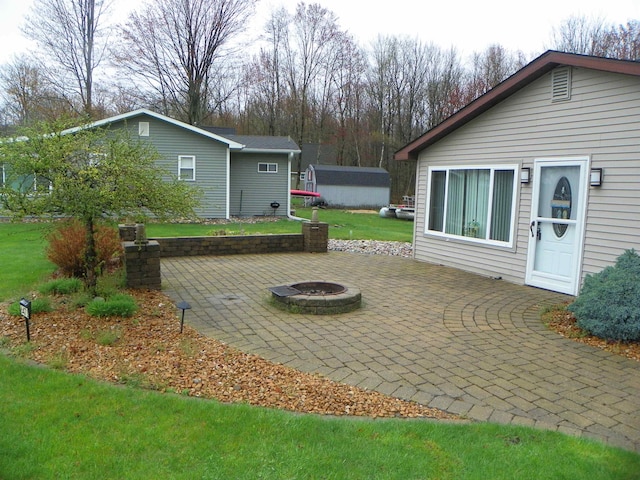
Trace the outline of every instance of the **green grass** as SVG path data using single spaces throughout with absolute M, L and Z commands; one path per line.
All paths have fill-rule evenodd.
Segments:
M 48 277 L 55 270 L 55 266 L 47 260 L 44 250 L 46 245 L 45 237 L 48 232 L 49 224 L 43 223 L 0 223 L 0 302 L 24 294 L 37 283 Z
M 347 211 L 330 209 L 319 209 L 319 221 L 329 223 L 329 235 L 331 239 L 377 240 L 411 242 L 413 235 L 413 222 L 388 218 L 382 218 L 376 213 L 352 213 Z M 147 226 L 147 233 L 149 237 L 172 237 L 210 235 L 223 231 L 230 235 L 253 234 L 270 234 L 301 233 L 301 227 L 299 222 L 287 219 L 283 219 L 278 221 L 253 224 L 245 223 L 238 223 L 218 225 L 184 224 L 158 224 L 152 223 Z M 296 208 L 296 217 L 311 219 L 312 208 Z
M 170 478 L 175 479 L 281 479 L 400 479 L 427 478 L 450 479 L 633 479 L 640 470 L 640 457 L 632 453 L 551 432 L 489 424 L 457 425 L 424 421 L 340 419 L 293 414 L 243 405 L 222 405 L 216 402 L 102 384 L 80 376 L 34 367 L 0 356 L 0 418 L 0 477 L 14 480 L 31 478 L 128 479 Z

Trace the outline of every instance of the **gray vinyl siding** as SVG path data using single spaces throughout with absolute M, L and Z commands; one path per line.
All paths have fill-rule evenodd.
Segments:
M 324 185 L 318 184 L 316 190 L 327 202 L 330 206 L 342 206 L 354 208 L 380 208 L 389 204 L 389 188 L 365 186 Z
M 415 259 L 442 264 L 481 274 L 499 277 L 519 283 L 524 283 L 527 256 L 532 186 L 518 184 L 517 229 L 513 248 L 494 247 L 438 238 L 425 234 L 425 203 L 428 165 L 454 165 L 514 163 L 533 168 L 534 158 L 590 156 L 592 167 L 604 168 L 603 187 L 589 187 L 582 274 L 594 273 L 611 264 L 626 249 L 640 247 L 640 78 L 585 69 L 572 68 L 572 95 L 570 101 L 551 103 L 550 73 L 533 82 L 507 99 L 422 152 L 419 157 L 417 172 L 417 214 L 415 224 Z
M 168 123 L 146 116 L 127 120 L 127 126 L 133 139 L 148 141 L 156 148 L 161 157 L 158 161 L 158 165 L 177 176 L 178 172 L 178 156 L 185 155 L 193 155 L 196 159 L 196 182 L 188 182 L 202 189 L 203 195 L 200 208 L 196 210 L 197 215 L 204 218 L 224 218 L 228 215 L 226 202 L 227 194 L 227 156 L 228 148 L 226 144 Z M 138 137 L 138 125 L 139 121 L 149 122 L 149 137 Z M 111 127 L 122 126 L 122 122 Z
M 232 216 L 253 216 L 272 215 L 274 211 L 269 204 L 277 202 L 281 205 L 274 213 L 279 216 L 287 216 L 287 212 L 289 196 L 289 166 L 288 155 L 282 154 L 254 154 L 232 153 L 231 160 L 230 193 L 230 212 Z M 277 173 L 270 173 L 258 172 L 258 163 L 275 163 L 279 166 Z

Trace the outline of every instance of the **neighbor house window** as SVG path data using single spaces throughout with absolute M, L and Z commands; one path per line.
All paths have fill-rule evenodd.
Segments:
M 278 171 L 278 167 L 277 163 L 258 163 L 258 172 L 263 173 L 277 173 Z
M 182 155 L 178 157 L 178 176 L 180 180 L 193 181 L 195 180 L 195 171 L 196 161 L 195 156 L 189 155 Z
M 143 136 L 145 137 L 149 136 L 149 122 L 139 122 L 138 126 L 139 128 L 139 136 Z
M 429 171 L 426 222 L 426 232 L 451 237 L 467 238 L 498 245 L 511 245 L 515 212 L 516 178 L 517 166 L 507 166 L 469 167 L 431 167 Z

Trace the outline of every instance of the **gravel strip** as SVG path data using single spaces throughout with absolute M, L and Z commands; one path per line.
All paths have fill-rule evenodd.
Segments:
M 375 240 L 337 240 L 329 239 L 328 244 L 328 250 L 352 253 L 382 255 L 399 256 L 411 259 L 413 250 L 410 242 L 377 241 Z

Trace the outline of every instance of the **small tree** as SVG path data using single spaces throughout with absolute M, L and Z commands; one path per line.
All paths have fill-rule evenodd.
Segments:
M 76 218 L 86 227 L 87 235 L 84 258 L 85 282 L 90 291 L 94 291 L 99 263 L 95 245 L 96 223 L 99 219 L 124 217 L 143 218 L 151 214 L 162 219 L 171 216 L 192 217 L 199 200 L 199 191 L 157 167 L 158 153 L 147 144 L 132 140 L 125 129 L 107 131 L 94 128 L 89 125 L 80 128 L 64 129 L 68 124 L 59 121 L 53 124 L 48 123 L 24 130 L 22 137 L 0 141 L 0 159 L 5 165 L 5 181 L 0 190 L 1 204 L 16 220 L 27 215 L 41 217 L 63 216 Z

